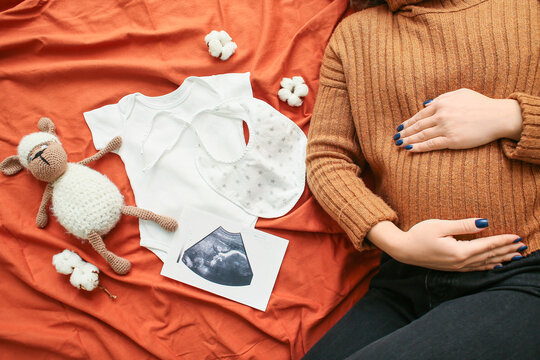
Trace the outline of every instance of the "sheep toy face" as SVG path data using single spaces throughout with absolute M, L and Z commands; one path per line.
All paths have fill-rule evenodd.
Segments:
M 50 142 L 43 143 L 36 146 L 31 150 L 27 158 L 28 165 L 28 169 L 32 174 L 33 176 L 42 181 L 51 182 L 57 179 L 66 171 L 67 165 L 67 155 L 61 144 L 55 141 L 48 141 Z

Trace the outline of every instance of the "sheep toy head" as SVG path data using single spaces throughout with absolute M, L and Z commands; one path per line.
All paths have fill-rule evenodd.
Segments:
M 21 171 L 22 169 L 27 168 L 33 176 L 42 181 L 49 182 L 54 181 L 66 171 L 67 167 L 67 155 L 61 143 L 56 135 L 56 130 L 53 122 L 47 118 L 41 118 L 38 124 L 39 132 L 34 133 L 24 136 L 18 145 L 18 155 L 11 156 L 2 162 L 1 167 L 2 171 L 7 175 L 13 175 Z
M 173 231 L 179 226 L 175 219 L 132 206 L 124 206 L 124 200 L 118 189 L 107 177 L 92 169 L 88 168 L 87 164 L 120 147 L 122 143 L 121 137 L 115 137 L 102 149 L 96 154 L 77 163 L 68 162 L 66 153 L 56 134 L 54 123 L 49 118 L 41 118 L 37 125 L 40 131 L 24 136 L 18 146 L 18 154 L 10 156 L 0 163 L 0 170 L 6 175 L 13 175 L 25 168 L 36 178 L 47 183 L 36 219 L 37 227 L 44 228 L 48 223 L 48 203 L 52 200 L 54 214 L 60 223 L 68 232 L 81 239 L 88 240 L 93 247 L 109 264 L 117 274 L 126 274 L 130 269 L 131 265 L 129 261 L 108 251 L 101 237 L 106 234 L 116 225 L 122 214 L 130 215 L 155 222 L 167 231 Z

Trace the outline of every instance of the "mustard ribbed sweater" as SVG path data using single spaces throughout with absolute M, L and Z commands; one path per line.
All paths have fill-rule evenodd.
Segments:
M 388 4 L 361 11 L 344 19 L 336 29 L 327 47 L 320 74 L 319 92 L 310 125 L 307 158 L 309 187 L 324 209 L 337 220 L 358 250 L 370 247 L 363 237 L 375 224 L 384 220 L 394 221 L 403 231 L 426 219 L 488 218 L 489 226 L 484 232 L 466 238 L 512 233 L 522 236 L 528 247 L 524 255 L 540 249 L 540 2 L 536 0 L 387 0 Z M 398 125 L 420 110 L 424 101 L 458 88 L 469 88 L 492 98 L 512 98 L 518 101 L 522 109 L 523 131 L 519 142 L 503 139 L 473 149 L 436 151 L 425 153 L 411 153 L 395 145 L 392 139 Z M 360 175 L 367 165 L 374 173 L 375 187 L 373 192 L 367 188 Z

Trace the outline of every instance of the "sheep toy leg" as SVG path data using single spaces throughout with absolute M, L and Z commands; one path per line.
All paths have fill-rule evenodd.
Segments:
M 122 214 L 133 216 L 144 220 L 148 220 L 156 222 L 159 226 L 168 231 L 175 231 L 178 226 L 178 222 L 174 218 L 166 216 L 155 214 L 154 212 L 136 207 L 123 205 L 121 209 Z
M 108 251 L 100 235 L 95 232 L 89 233 L 88 239 L 93 248 L 107 261 L 115 273 L 122 275 L 127 274 L 131 267 L 131 263 L 127 260 L 116 255 L 112 252 Z

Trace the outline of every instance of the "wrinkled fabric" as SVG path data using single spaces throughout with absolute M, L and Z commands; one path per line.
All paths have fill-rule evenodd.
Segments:
M 126 215 L 105 238 L 109 250 L 132 261 L 132 271 L 126 276 L 117 276 L 90 246 L 66 233 L 49 211 L 49 225 L 44 229 L 36 228 L 35 219 L 45 186 L 25 171 L 11 177 L 0 175 L 0 358 L 19 359 L 299 359 L 366 291 L 369 280 L 378 262 L 378 252 L 357 253 L 340 229 L 318 205 L 307 188 L 294 208 L 284 217 L 259 221 L 256 228 L 290 240 L 266 313 L 160 276 L 161 262 L 148 250 L 139 246 L 138 219 Z M 126 94 L 137 92 L 156 97 L 173 91 L 186 77 L 249 71 L 255 97 L 266 102 L 291 119 L 306 133 L 317 92 L 319 69 L 324 49 L 334 27 L 346 11 L 347 0 L 261 1 L 236 0 L 220 1 L 97 0 L 86 2 L 62 0 L 11 1 L 0 4 L 0 159 L 16 154 L 16 147 L 22 136 L 37 131 L 37 122 L 41 116 L 51 117 L 71 162 L 79 161 L 95 153 L 90 132 L 84 121 L 83 112 L 117 102 Z M 113 300 L 99 288 L 89 293 L 75 289 L 52 265 L 52 256 L 67 248 L 73 250 L 100 269 L 100 283 L 118 298 Z M 123 164 L 118 156 L 110 154 L 89 165 L 109 177 L 119 188 L 128 205 L 134 205 L 134 197 Z M 281 78 L 299 75 L 304 78 L 310 90 L 301 107 L 293 108 L 277 99 Z M 210 56 L 203 37 L 213 30 L 226 30 L 239 47 L 226 62 Z

